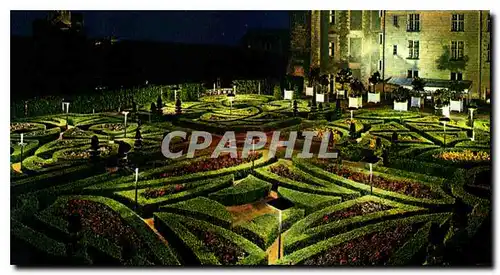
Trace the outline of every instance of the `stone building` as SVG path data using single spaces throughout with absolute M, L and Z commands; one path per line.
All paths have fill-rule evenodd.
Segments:
M 446 87 L 450 80 L 458 80 L 468 84 L 471 97 L 484 99 L 490 96 L 490 78 L 491 42 L 490 35 L 491 23 L 489 11 L 369 11 L 353 10 L 345 11 L 338 10 L 334 11 L 291 11 L 291 35 L 292 47 L 295 40 L 307 40 L 302 44 L 310 47 L 301 51 L 292 48 L 291 73 L 302 71 L 307 72 L 310 66 L 319 66 L 323 74 L 332 76 L 345 65 L 352 69 L 354 77 L 367 84 L 370 75 L 378 71 L 389 84 L 408 86 L 412 78 L 417 76 L 427 80 L 426 92 Z M 296 31 L 300 28 L 307 31 L 306 35 Z M 387 86 L 382 84 L 380 88 Z

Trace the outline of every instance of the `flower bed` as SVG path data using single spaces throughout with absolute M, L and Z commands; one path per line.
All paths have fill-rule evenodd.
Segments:
M 10 132 L 13 133 L 24 133 L 34 131 L 46 130 L 46 126 L 42 124 L 38 123 L 24 122 L 16 122 L 10 124 Z
M 240 264 L 252 265 L 267 264 L 267 255 L 256 245 L 241 236 L 221 227 L 206 222 L 175 214 L 165 213 L 154 213 L 155 226 L 162 235 L 167 236 L 171 236 L 172 242 L 184 252 L 180 255 L 186 264 L 195 265 L 242 265 Z
M 382 265 L 389 260 L 390 255 L 398 248 L 402 246 L 411 236 L 417 232 L 421 224 L 416 224 L 408 225 L 408 224 L 385 229 L 386 230 L 373 233 L 351 240 L 322 252 L 322 253 L 304 261 L 303 265 L 323 265 L 327 266 L 338 265 L 356 265 L 365 266 Z
M 478 151 L 465 150 L 461 151 L 447 151 L 438 153 L 433 155 L 433 157 L 439 159 L 447 161 L 456 162 L 460 162 L 469 161 L 476 162 L 491 161 L 491 157 L 489 153 L 484 151 Z
M 287 165 L 281 164 L 276 164 L 278 165 L 274 165 L 270 166 L 270 172 L 275 174 L 281 177 L 287 178 L 292 180 L 302 182 L 306 182 L 306 178 L 302 175 L 295 172 L 289 169 Z
M 322 225 L 344 219 L 352 217 L 380 211 L 388 210 L 392 208 L 391 206 L 382 204 L 377 202 L 367 201 L 368 202 L 363 202 L 341 210 L 323 216 L 322 220 L 318 220 L 311 225 L 311 227 L 321 226 Z
M 262 157 L 262 153 L 257 152 L 255 153 L 250 153 L 247 158 L 241 158 L 240 155 L 236 158 L 231 158 L 231 155 L 227 154 L 220 156 L 216 159 L 210 158 L 204 158 L 200 160 L 196 160 L 185 165 L 176 167 L 166 172 L 161 173 L 158 176 L 163 178 L 168 177 L 173 177 L 196 173 L 209 171 L 222 169 L 231 167 L 251 162 L 252 160 L 256 160 Z
M 369 185 L 373 185 L 373 187 L 395 192 L 417 198 L 435 199 L 439 199 L 442 197 L 431 190 L 430 186 L 411 180 L 402 180 L 404 179 L 397 180 L 374 175 L 373 174 L 371 184 L 369 174 L 355 171 L 344 166 L 340 167 L 340 168 L 336 165 L 322 161 L 318 159 L 315 159 L 315 163 L 319 165 L 329 172 L 351 180 Z

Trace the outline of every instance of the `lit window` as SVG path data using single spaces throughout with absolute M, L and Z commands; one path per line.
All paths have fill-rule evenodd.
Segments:
M 397 45 L 393 45 L 393 55 L 397 55 Z
M 420 31 L 420 19 L 419 14 L 408 14 L 407 23 L 407 31 L 412 32 L 416 32 Z
M 329 53 L 330 57 L 334 57 L 335 54 L 334 53 L 335 51 L 334 42 L 330 42 L 329 45 Z
M 457 32 L 465 31 L 464 30 L 464 14 L 452 14 L 452 31 Z
M 419 41 L 417 40 L 409 40 L 408 49 L 409 53 L 408 58 L 411 59 L 418 59 L 419 57 Z
M 334 25 L 335 23 L 335 12 L 334 10 L 330 10 L 330 17 L 329 15 L 330 19 L 330 24 Z
M 463 76 L 461 72 L 451 72 L 450 77 L 451 80 L 453 81 L 457 80 L 455 81 L 459 81 L 463 80 Z
M 463 59 L 464 53 L 464 42 L 462 41 L 452 41 L 451 46 L 451 59 L 454 60 L 459 60 Z

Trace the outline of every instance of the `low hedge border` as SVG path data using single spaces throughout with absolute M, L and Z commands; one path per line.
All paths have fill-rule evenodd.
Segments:
M 58 218 L 50 214 L 59 205 L 64 205 L 68 200 L 73 199 L 88 200 L 105 205 L 122 218 L 125 223 L 133 228 L 136 233 L 145 243 L 151 250 L 158 262 L 164 265 L 180 265 L 177 259 L 169 246 L 165 245 L 143 220 L 133 211 L 124 205 L 112 199 L 98 196 L 74 195 L 76 196 L 60 196 L 53 205 L 43 211 L 38 216 L 44 223 L 53 225 L 60 230 L 67 233 L 67 222 L 61 219 L 57 222 Z M 99 246 L 95 248 L 107 251 L 106 247 L 102 246 Z M 98 243 L 102 243 L 101 239 Z
M 304 176 L 308 179 L 308 183 L 299 182 L 286 178 L 281 177 L 271 172 L 270 173 L 270 168 L 273 164 L 253 170 L 255 171 L 255 175 L 278 186 L 280 186 L 299 191 L 322 195 L 329 195 L 340 196 L 346 198 L 352 198 L 359 197 L 361 193 L 349 189 L 321 179 L 313 176 L 296 167 L 291 165 L 291 163 L 280 158 L 276 164 L 280 164 L 287 165 L 288 168 Z M 316 184 L 320 186 L 311 185 L 313 184 Z
M 442 190 L 440 186 L 425 182 L 421 182 L 424 184 L 430 185 L 432 191 L 440 194 L 444 198 L 440 199 L 435 199 L 417 198 L 386 190 L 373 187 L 373 194 L 386 198 L 420 206 L 427 206 L 434 207 L 437 205 L 447 205 L 451 204 L 455 201 Z M 366 184 L 356 182 L 328 172 L 314 165 L 299 159 L 293 159 L 294 163 L 300 168 L 320 178 L 333 181 L 341 185 L 361 192 L 365 194 L 370 194 L 370 186 Z M 394 176 L 379 173 L 378 175 L 388 178 L 394 178 Z
M 440 145 L 444 145 L 447 147 L 451 147 L 458 143 L 469 140 L 469 138 L 466 133 L 467 132 L 459 131 L 455 131 L 450 133 L 446 132 L 446 145 L 444 142 L 444 134 L 441 130 L 441 132 L 435 131 L 436 132 L 432 132 L 428 131 L 430 132 L 423 132 L 422 135 L 433 141 L 436 144 Z M 451 136 L 453 135 L 458 135 L 455 137 Z
M 66 246 L 62 243 L 48 237 L 40 232 L 36 231 L 25 225 L 13 218 L 11 218 L 11 234 L 16 237 L 24 241 L 34 247 L 35 249 L 53 256 L 66 257 Z
M 10 162 L 13 163 L 19 162 L 25 159 L 33 154 L 36 149 L 39 145 L 39 141 L 37 140 L 27 140 L 24 142 L 28 143 L 24 146 L 23 151 L 23 159 L 21 159 L 21 147 L 17 141 L 17 140 L 13 143 L 12 141 L 10 147 L 14 149 L 14 151 L 10 156 Z
M 439 146 L 435 145 L 425 145 L 423 144 L 419 146 L 398 147 L 396 147 L 390 148 L 391 152 L 391 154 L 395 157 L 406 158 L 410 158 L 415 157 L 426 151 L 440 148 Z
M 202 172 L 167 178 L 151 179 L 152 176 L 160 173 L 169 171 L 175 167 L 189 164 L 191 160 L 184 160 L 186 161 L 176 162 L 175 164 L 148 170 L 143 172 L 139 172 L 138 188 L 156 187 L 168 184 L 173 184 L 218 177 L 241 172 L 252 168 L 252 162 L 244 163 L 239 165 L 221 169 Z M 87 187 L 86 190 L 91 191 L 101 191 L 105 190 L 112 191 L 129 190 L 135 188 L 135 175 L 129 175 L 113 181 Z M 265 165 L 271 162 L 273 160 L 268 158 L 266 153 L 264 153 L 261 158 L 254 161 L 255 168 Z
M 402 158 L 391 158 L 388 166 L 392 168 L 409 171 L 412 172 L 439 177 L 441 177 L 444 175 L 453 175 L 457 169 L 456 167 L 441 165 L 442 164 L 432 163 L 426 162 L 414 159 Z
M 367 224 L 395 218 L 416 213 L 427 211 L 425 208 L 408 205 L 373 196 L 368 195 L 325 208 L 308 215 L 293 225 L 289 230 L 284 233 L 284 252 L 289 253 L 313 243 L 328 236 Z M 393 207 L 392 209 L 370 213 L 341 220 L 312 228 L 310 226 L 327 215 L 350 207 L 365 202 L 374 202 Z
M 92 126 L 89 127 L 89 130 L 94 132 L 100 134 L 108 136 L 112 136 L 116 138 L 119 137 L 123 137 L 125 132 L 125 130 L 113 131 L 115 130 L 110 130 L 106 128 L 101 127 L 107 123 L 103 123 L 105 124 L 96 124 Z M 131 135 L 133 135 L 138 126 L 137 123 L 127 123 L 127 127 L 126 132 Z
M 165 236 L 172 236 L 172 238 L 179 238 L 181 243 L 194 253 L 198 261 L 203 265 L 220 265 L 220 262 L 216 258 L 213 253 L 207 251 L 207 246 L 186 229 L 185 225 L 191 226 L 205 230 L 209 230 L 215 233 L 219 236 L 236 245 L 243 249 L 248 255 L 248 256 L 238 261 L 236 265 L 260 265 L 267 264 L 267 256 L 265 252 L 256 245 L 241 236 L 236 234 L 231 231 L 207 222 L 201 221 L 191 218 L 174 214 L 166 213 L 154 213 L 155 227 Z
M 307 193 L 285 188 L 283 187 L 278 187 L 278 195 L 283 198 L 291 202 L 296 206 L 305 210 L 305 214 L 309 214 L 323 208 L 331 205 L 340 203 L 343 199 L 340 197 L 330 196 L 314 194 Z
M 294 225 L 295 223 L 304 218 L 305 214 L 305 210 L 297 207 L 292 207 L 282 211 L 282 232 L 284 232 Z
M 233 231 L 249 240 L 260 247 L 261 249 L 265 250 L 272 245 L 278 236 L 279 226 L 278 215 L 274 214 L 266 214 L 255 217 L 251 220 L 245 222 L 233 228 Z
M 223 205 L 215 201 L 208 199 L 204 197 L 198 197 L 190 200 L 180 202 L 173 204 L 160 207 L 159 211 L 164 211 L 179 214 L 191 216 L 197 219 L 204 220 L 226 228 L 230 227 L 232 223 L 232 218 L 230 214 Z
M 161 206 L 166 204 L 170 204 L 204 195 L 205 196 L 215 191 L 231 186 L 233 183 L 234 179 L 232 175 L 228 175 L 214 179 L 211 179 L 187 183 L 188 188 L 184 191 L 169 195 L 155 198 L 147 199 L 141 195 L 145 191 L 144 189 L 138 190 L 138 210 L 144 215 L 149 216 Z M 127 190 L 125 191 L 118 191 L 113 193 L 113 197 L 128 205 L 135 206 L 135 190 Z
M 61 129 L 57 127 L 56 127 L 44 130 L 35 131 L 24 133 L 24 136 L 23 136 L 25 140 L 38 140 L 40 144 L 41 144 L 54 140 L 58 138 L 61 131 Z M 20 140 L 20 134 L 11 134 L 10 137 L 11 140 Z
M 394 143 L 396 143 L 401 146 L 410 145 L 420 145 L 424 146 L 427 144 L 433 144 L 433 142 L 423 137 L 419 134 L 415 132 L 404 131 L 400 131 L 395 133 L 399 134 L 398 135 L 398 140 Z M 393 132 L 391 131 L 375 131 L 370 130 L 370 133 L 375 136 L 384 138 L 388 140 L 392 139 Z M 415 139 L 416 140 L 409 141 L 401 139 L 401 135 L 408 135 Z
M 394 266 L 404 266 L 409 264 L 412 260 L 416 254 L 417 254 L 425 248 L 428 242 L 432 222 L 428 222 L 421 228 L 401 247 L 389 258 L 387 265 Z
M 350 240 L 375 232 L 385 230 L 388 228 L 404 224 L 411 224 L 430 221 L 439 222 L 447 218 L 451 214 L 447 213 L 439 213 L 437 214 L 428 214 L 415 216 L 399 219 L 381 222 L 380 223 L 368 225 L 345 233 L 340 234 L 304 248 L 287 255 L 281 260 L 280 259 L 279 264 L 294 265 L 303 263 L 306 260 L 328 249 Z
M 376 124 L 371 127 L 370 132 L 409 132 L 410 130 L 402 125 L 396 122 L 392 121 L 389 122 L 381 124 Z
M 249 174 L 246 178 L 237 183 L 233 186 L 215 192 L 208 195 L 208 198 L 217 201 L 222 204 L 228 206 L 245 204 L 257 201 L 261 199 L 266 197 L 269 193 L 271 189 L 272 185 L 265 181 L 259 179 Z

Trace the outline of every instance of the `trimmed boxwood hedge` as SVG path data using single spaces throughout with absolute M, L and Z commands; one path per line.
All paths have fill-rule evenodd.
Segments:
M 204 231 L 210 231 L 238 246 L 246 252 L 248 256 L 238 261 L 236 265 L 262 265 L 267 264 L 267 256 L 265 252 L 256 245 L 244 238 L 222 227 L 217 226 L 207 222 L 198 220 L 189 217 L 168 213 L 163 212 L 154 214 L 155 227 L 162 235 L 171 237 L 167 240 L 174 245 L 178 251 L 187 251 L 188 253 L 181 259 L 192 259 L 193 255 L 195 262 L 190 264 L 213 265 L 220 265 L 220 263 L 213 253 L 208 250 L 207 246 L 188 230 L 187 226 L 198 228 Z M 184 264 L 189 264 L 185 262 Z
M 204 197 L 199 197 L 188 200 L 172 204 L 160 207 L 160 211 L 164 211 L 179 214 L 191 216 L 197 219 L 204 220 L 226 228 L 230 227 L 232 223 L 232 218 L 230 214 L 223 205 L 215 201 L 208 199 Z
M 433 222 L 428 222 L 421 228 L 401 247 L 397 250 L 395 252 L 389 259 L 387 264 L 393 266 L 399 266 L 408 265 L 416 254 L 424 249 L 427 245 L 431 227 Z
M 419 182 L 430 186 L 432 192 L 438 193 L 443 198 L 439 199 L 416 198 L 399 193 L 373 187 L 373 194 L 381 197 L 421 206 L 435 207 L 441 205 L 448 205 L 453 203 L 454 199 L 447 194 L 442 189 L 442 187 L 434 183 L 426 182 Z M 293 161 L 298 167 L 320 178 L 327 180 L 331 180 L 341 185 L 361 192 L 365 194 L 370 193 L 370 185 L 369 185 L 351 180 L 326 171 L 312 164 L 301 159 L 294 158 Z M 400 180 L 404 179 L 387 174 L 375 172 L 374 175 L 381 176 L 385 178 L 390 178 Z M 369 173 L 369 172 L 351 167 L 351 168 L 363 173 Z
M 392 121 L 386 123 L 373 125 L 370 130 L 370 132 L 407 132 L 410 130 L 399 123 Z
M 46 235 L 34 230 L 15 219 L 11 218 L 10 222 L 11 226 L 11 234 L 29 244 L 41 252 L 43 252 L 53 256 L 66 257 L 66 248 L 65 244 L 64 244 L 46 236 Z
M 182 183 L 192 181 L 218 177 L 233 174 L 242 173 L 252 168 L 252 162 L 243 163 L 239 165 L 221 169 L 202 172 L 173 177 L 161 178 L 154 178 L 155 176 L 165 172 L 167 172 L 179 166 L 189 165 L 193 161 L 199 160 L 200 158 L 195 159 L 188 159 L 183 161 L 175 162 L 175 164 L 169 165 L 141 172 L 139 174 L 138 188 L 143 188 L 161 186 L 167 184 Z M 100 191 L 107 190 L 111 191 L 128 190 L 135 188 L 135 175 L 131 174 L 131 175 L 123 177 L 117 180 L 107 182 L 91 186 L 85 189 L 89 191 Z M 255 168 L 265 165 L 273 160 L 268 158 L 266 153 L 264 152 L 261 158 L 254 161 Z M 208 158 L 210 156 L 204 156 L 204 158 Z
M 283 198 L 293 203 L 297 207 L 305 209 L 305 213 L 308 214 L 321 209 L 328 206 L 340 203 L 342 200 L 340 197 L 312 194 L 293 190 L 282 187 L 278 187 L 278 195 Z
M 286 231 L 298 221 L 305 217 L 305 210 L 297 207 L 292 207 L 285 210 L 282 210 L 282 232 Z
M 34 151 L 35 151 L 39 144 L 39 140 L 25 140 L 26 145 L 24 146 L 23 151 L 23 160 L 32 155 Z M 11 141 L 10 147 L 14 149 L 14 151 L 10 156 L 10 162 L 14 163 L 17 162 L 22 161 L 21 158 L 21 147 L 17 141 L 17 140 L 13 142 Z
M 88 129 L 95 132 L 99 134 L 116 137 L 123 137 L 125 132 L 122 130 L 117 131 L 109 130 L 108 128 L 104 128 L 102 127 L 106 124 L 99 124 L 93 125 Z M 137 128 L 137 123 L 127 123 L 127 133 L 130 135 L 134 135 L 135 131 Z M 117 124 L 121 124 L 123 123 L 119 123 Z
M 288 253 L 314 243 L 326 237 L 368 224 L 411 214 L 428 211 L 425 208 L 404 204 L 373 196 L 368 195 L 325 208 L 308 215 L 293 225 L 289 230 L 284 233 L 284 251 Z M 325 216 L 330 214 L 365 202 L 373 202 L 392 207 L 391 209 L 369 213 L 364 215 L 356 216 L 312 228 L 311 227 L 315 222 L 321 220 Z
M 227 206 L 232 205 L 239 205 L 257 201 L 261 199 L 266 197 L 271 189 L 272 185 L 251 175 L 249 175 L 238 183 L 233 186 L 220 190 L 214 193 L 209 194 L 209 198 L 213 200 L 217 201 Z
M 443 220 L 449 217 L 450 213 L 439 213 L 437 214 L 428 214 L 415 216 L 399 219 L 381 222 L 376 224 L 372 224 L 346 232 L 316 243 L 285 256 L 279 263 L 280 264 L 294 265 L 301 264 L 308 259 L 317 255 L 329 249 L 347 241 L 349 241 L 365 235 L 403 224 L 412 224 L 431 221 L 439 223 Z
M 98 196 L 73 195 L 71 196 L 61 196 L 48 208 L 36 215 L 43 222 L 54 227 L 63 232 L 67 233 L 67 221 L 52 214 L 58 207 L 65 207 L 67 201 L 72 199 L 87 200 L 103 204 L 108 207 L 119 216 L 128 225 L 132 227 L 137 234 L 151 250 L 157 260 L 163 265 L 179 265 L 179 263 L 171 248 L 162 242 L 158 237 L 138 215 L 126 206 L 112 199 Z M 119 259 L 121 257 L 115 254 L 119 252 L 110 248 L 114 247 L 107 240 L 92 233 L 88 232 L 90 234 L 85 234 L 86 237 L 92 237 L 89 240 L 95 247 L 102 251 L 108 252 L 107 254 Z
M 322 195 L 328 195 L 339 196 L 347 198 L 352 198 L 359 197 L 360 193 L 338 185 L 330 181 L 323 180 L 305 172 L 290 164 L 290 161 L 279 159 L 276 165 L 280 164 L 285 165 L 295 173 L 297 173 L 307 179 L 306 183 L 295 181 L 287 178 L 281 177 L 274 173 L 270 172 L 270 168 L 273 164 L 263 167 L 255 169 L 255 175 L 263 179 L 276 185 L 299 191 Z
M 264 250 L 268 248 L 277 238 L 279 229 L 279 225 L 278 214 L 265 214 L 256 217 L 237 226 L 233 230 L 237 233 L 243 236 L 257 245 Z
M 212 192 L 231 186 L 233 183 L 234 179 L 233 175 L 226 175 L 228 176 L 219 177 L 215 179 L 209 179 L 185 184 L 185 190 L 180 192 L 155 198 L 146 199 L 143 195 L 145 189 L 138 190 L 138 205 L 143 214 L 148 215 L 152 212 L 157 210 L 159 206 L 166 204 L 170 204 L 200 196 L 207 195 Z M 135 206 L 135 190 L 128 190 L 124 191 L 118 191 L 113 193 L 114 197 L 123 202 L 129 205 Z

